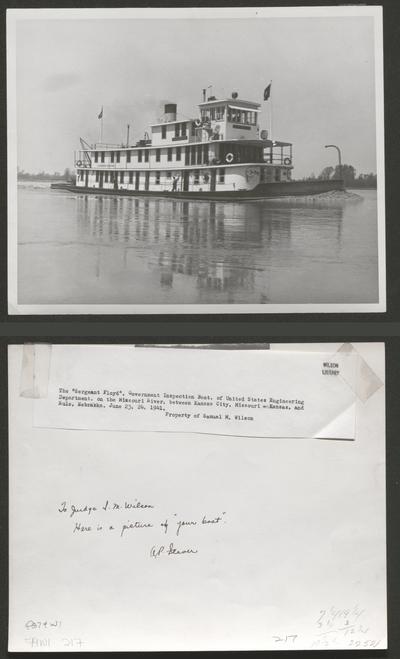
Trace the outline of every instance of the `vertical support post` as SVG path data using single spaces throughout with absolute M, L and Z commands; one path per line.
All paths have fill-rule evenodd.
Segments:
M 270 104 L 269 121 L 269 139 L 273 140 L 273 114 L 272 95 L 272 79 L 270 82 L 271 88 L 269 100 Z
M 336 145 L 331 144 L 329 145 L 325 145 L 325 148 L 334 148 L 337 150 L 338 154 L 339 176 L 341 180 L 342 178 L 343 180 L 342 162 L 341 157 L 341 152 L 340 148 Z

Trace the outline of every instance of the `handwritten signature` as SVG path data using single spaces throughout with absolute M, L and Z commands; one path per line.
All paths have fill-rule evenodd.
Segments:
M 152 546 L 150 553 L 150 557 L 157 559 L 161 557 L 161 555 L 172 556 L 178 556 L 192 554 L 197 554 L 199 550 L 190 547 L 182 548 L 178 549 L 172 542 L 168 546 L 162 545 L 156 546 Z

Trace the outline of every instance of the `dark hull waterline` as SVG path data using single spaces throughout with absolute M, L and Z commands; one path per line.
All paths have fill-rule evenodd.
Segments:
M 202 192 L 182 191 L 131 190 L 121 189 L 110 189 L 76 186 L 72 184 L 55 183 L 50 186 L 54 189 L 61 189 L 76 193 L 113 195 L 126 196 L 157 197 L 192 200 L 215 201 L 246 201 L 267 199 L 278 197 L 318 195 L 325 192 L 344 191 L 344 184 L 343 180 L 336 179 L 323 181 L 295 181 L 280 183 L 261 183 L 251 190 L 233 191 L 206 191 Z

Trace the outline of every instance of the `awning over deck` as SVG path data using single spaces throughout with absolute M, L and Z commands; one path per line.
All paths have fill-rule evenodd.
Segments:
M 292 146 L 292 143 L 281 141 L 274 141 L 270 140 L 266 139 L 268 140 L 262 140 L 263 143 L 265 147 L 283 147 L 287 146 L 288 147 Z

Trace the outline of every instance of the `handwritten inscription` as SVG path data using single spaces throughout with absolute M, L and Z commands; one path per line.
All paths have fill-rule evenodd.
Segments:
M 62 624 L 60 620 L 33 620 L 31 619 L 25 622 L 25 628 L 30 630 L 35 629 L 35 630 L 40 629 L 40 630 L 49 629 L 59 629 Z
M 320 610 L 316 620 L 316 625 L 317 631 L 315 635 L 316 638 L 312 645 L 312 649 L 327 649 L 333 647 L 342 647 L 372 649 L 379 646 L 381 639 L 374 638 L 373 632 L 370 627 L 366 619 L 366 611 L 357 604 L 349 608 L 338 608 L 334 606 Z
M 145 554 L 152 558 L 195 555 L 200 551 L 198 546 L 194 546 L 189 542 L 185 545 L 177 545 L 175 541 L 170 540 L 171 536 L 181 539 L 181 536 L 186 536 L 183 540 L 192 542 L 195 538 L 199 544 L 201 537 L 197 533 L 193 536 L 194 529 L 203 529 L 202 533 L 207 533 L 208 537 L 213 533 L 212 528 L 219 527 L 226 523 L 226 511 L 216 514 L 205 513 L 189 518 L 179 515 L 175 512 L 165 515 L 152 503 L 135 498 L 118 501 L 107 499 L 98 503 L 81 503 L 64 500 L 57 507 L 57 512 L 64 517 L 69 524 L 69 531 L 75 535 L 113 535 L 125 542 L 128 538 L 143 539 L 149 531 L 162 534 L 163 541 L 158 544 L 153 542 Z M 138 515 L 134 520 L 133 514 Z
M 357 604 L 349 608 L 338 608 L 334 606 L 320 610 L 314 622 L 310 621 L 311 627 L 314 626 L 314 641 L 305 640 L 304 635 L 297 633 L 272 634 L 272 640 L 277 649 L 303 649 L 308 646 L 312 649 L 331 649 L 335 648 L 364 649 L 374 649 L 379 647 L 382 639 L 374 637 L 368 623 L 365 609 Z M 81 638 L 69 636 L 61 631 L 62 621 L 55 619 L 30 619 L 25 622 L 24 627 L 29 630 L 35 630 L 38 635 L 25 638 L 25 643 L 33 650 L 39 650 L 68 648 L 72 650 L 83 650 L 85 643 Z M 196 554 L 199 550 L 188 547 L 179 547 L 172 541 L 166 544 L 154 545 L 150 548 L 149 556 L 155 560 L 170 556 L 176 557 Z M 47 636 L 51 631 L 55 636 Z
M 376 637 L 365 609 L 356 604 L 348 608 L 340 608 L 332 605 L 327 608 L 320 609 L 314 621 L 310 621 L 310 626 L 306 625 L 302 628 L 303 633 L 294 633 L 293 629 L 285 633 L 272 635 L 272 639 L 277 649 L 287 650 L 292 649 L 300 650 L 307 649 L 315 650 L 340 649 L 374 649 L 380 646 L 383 639 Z
M 57 650 L 63 648 L 63 649 L 67 648 L 71 650 L 80 650 L 84 648 L 85 643 L 81 638 L 73 637 L 68 637 L 55 639 L 51 638 L 28 637 L 24 639 L 26 644 L 30 649 L 35 650 L 46 650 L 50 648 Z
M 349 609 L 339 609 L 332 606 L 328 609 L 322 609 L 317 620 L 317 624 L 318 628 L 324 630 L 320 633 L 324 634 L 331 631 L 332 628 L 337 626 L 343 624 L 345 629 L 353 625 L 360 620 L 365 612 L 366 611 L 357 605 Z

